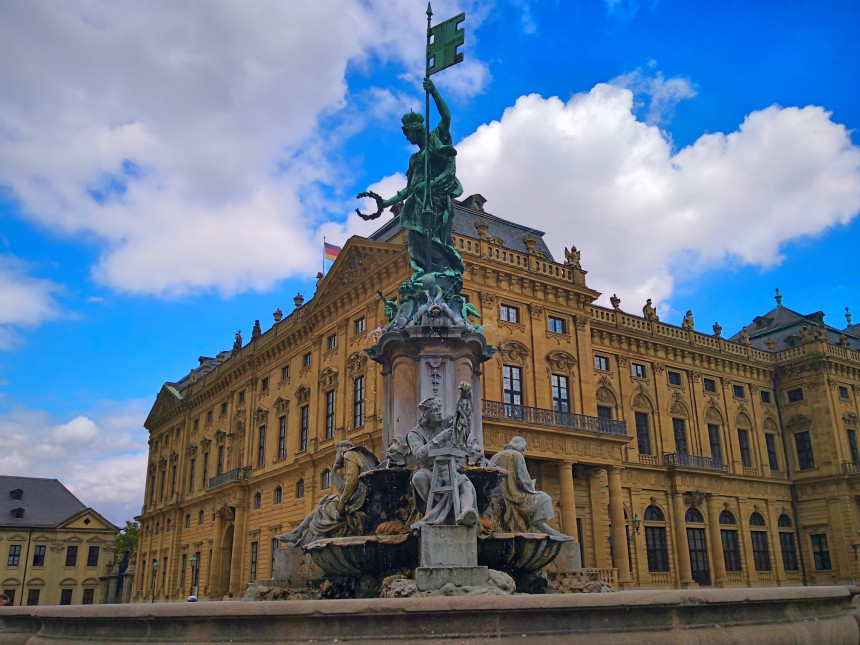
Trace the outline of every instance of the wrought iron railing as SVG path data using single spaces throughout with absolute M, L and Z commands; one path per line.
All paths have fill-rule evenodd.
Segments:
M 248 480 L 251 469 L 250 467 L 243 467 L 230 470 L 214 477 L 210 478 L 209 483 L 209 489 L 214 488 L 231 482 Z
M 842 467 L 843 473 L 848 474 L 860 474 L 860 461 L 844 461 Z
M 709 470 L 723 472 L 726 468 L 721 461 L 708 457 L 679 453 L 666 453 L 664 456 L 664 462 L 666 466 L 675 467 L 680 467 L 704 470 Z
M 589 416 L 574 413 L 509 404 L 495 401 L 482 400 L 482 416 L 488 418 L 510 420 L 539 425 L 567 428 L 608 435 L 627 437 L 626 422 Z

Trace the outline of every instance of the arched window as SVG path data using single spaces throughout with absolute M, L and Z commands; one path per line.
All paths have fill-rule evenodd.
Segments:
M 322 472 L 321 477 L 321 486 L 323 490 L 328 490 L 331 486 L 331 475 L 330 470 L 327 469 Z
M 184 523 L 185 528 L 189 528 L 190 526 L 190 522 L 191 518 L 190 514 L 186 514 L 185 519 L 185 525 Z
M 260 492 L 257 492 L 254 496 L 253 508 L 256 509 L 260 509 L 261 507 L 261 500 L 262 496 Z
M 685 518 L 685 522 L 696 523 L 704 523 L 704 519 L 701 512 L 697 508 L 691 507 L 686 511 Z
M 750 532 L 753 552 L 754 562 L 756 571 L 770 571 L 771 569 L 767 539 L 767 534 L 765 530 L 754 530 L 751 528 Z M 765 527 L 765 521 L 763 516 L 757 512 L 753 512 L 750 516 L 749 521 L 750 527 L 761 527 Z
M 282 486 L 277 486 L 274 490 L 273 500 L 274 504 L 282 504 Z
M 299 479 L 296 484 L 296 498 L 303 498 L 305 494 L 305 487 L 303 479 Z
M 664 515 L 658 507 L 651 505 L 644 510 L 646 546 L 646 552 L 649 572 L 669 572 L 666 531 Z
M 201 509 L 198 514 L 198 524 L 202 525 L 204 522 L 204 511 L 205 510 Z
M 783 513 L 779 516 L 778 521 L 779 535 L 782 558 L 785 571 L 798 571 L 799 567 L 798 562 L 793 524 L 789 516 Z
M 736 528 L 737 524 L 736 520 L 732 513 L 727 510 L 723 510 L 719 516 L 719 523 L 721 524 L 721 541 L 723 548 L 724 560 L 726 571 L 730 571 L 737 572 L 742 570 L 740 555 L 738 533 Z M 723 526 L 732 528 L 722 528 Z

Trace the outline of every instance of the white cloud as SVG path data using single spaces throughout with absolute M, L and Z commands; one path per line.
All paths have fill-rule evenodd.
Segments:
M 44 411 L 24 408 L 19 408 L 0 413 L 0 445 L 5 446 L 0 456 L 0 470 L 3 474 L 36 477 L 57 478 L 83 502 L 120 526 L 140 512 L 144 494 L 148 435 L 142 425 L 152 401 L 132 400 L 124 402 L 103 401 L 65 422 Z
M 573 244 L 580 248 L 591 286 L 604 292 L 603 302 L 615 291 L 623 298 L 622 309 L 637 311 L 649 296 L 657 302 L 672 295 L 673 275 L 719 265 L 744 264 L 768 267 L 781 262 L 780 247 L 789 240 L 819 233 L 837 224 L 849 222 L 860 211 L 860 149 L 852 145 L 848 131 L 820 107 L 790 108 L 772 107 L 750 114 L 734 133 L 704 135 L 692 145 L 673 154 L 671 143 L 658 128 L 635 119 L 631 90 L 602 83 L 587 93 L 577 94 L 568 101 L 534 95 L 522 97 L 497 121 L 484 125 L 458 145 L 458 172 L 467 194 L 479 192 L 492 199 L 486 208 L 493 214 L 545 230 L 547 242 L 556 257 L 563 257 L 563 246 Z
M 18 339 L 17 329 L 23 327 L 32 327 L 58 316 L 61 311 L 53 296 L 62 291 L 62 286 L 48 280 L 35 278 L 28 274 L 29 265 L 13 255 L 0 253 L 0 349 L 10 349 Z
M 99 282 L 125 292 L 177 295 L 214 288 L 226 294 L 248 289 L 263 289 L 292 274 L 311 274 L 318 255 L 309 241 L 324 214 L 314 210 L 316 194 L 307 182 L 333 182 L 339 175 L 324 160 L 328 141 L 317 128 L 320 118 L 343 109 L 347 98 L 346 70 L 375 60 L 420 70 L 424 10 L 408 0 L 320 0 L 304 3 L 263 0 L 248 6 L 226 0 L 192 3 L 122 1 L 96 5 L 83 1 L 56 4 L 35 1 L 3 5 L 0 37 L 0 83 L 5 89 L 0 111 L 0 181 L 21 204 L 25 215 L 52 229 L 101 241 L 102 254 L 92 273 Z M 480 92 L 488 77 L 484 64 L 474 60 L 453 70 L 446 81 L 468 96 Z M 453 15 L 455 3 L 439 1 L 437 16 Z M 481 10 L 470 15 L 470 29 L 480 24 Z M 487 3 L 474 1 L 464 3 L 470 11 Z
M 696 91 L 689 79 L 680 77 L 665 78 L 662 72 L 658 71 L 652 76 L 643 73 L 640 68 L 632 72 L 620 76 L 612 80 L 612 84 L 628 88 L 636 95 L 644 95 L 650 98 L 646 120 L 649 125 L 654 124 L 658 125 L 670 121 L 674 116 L 675 107 L 680 101 L 696 97 Z M 653 66 L 655 61 L 651 61 L 648 66 Z

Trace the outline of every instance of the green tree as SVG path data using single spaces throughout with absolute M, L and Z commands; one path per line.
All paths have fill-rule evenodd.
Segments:
M 127 548 L 132 554 L 136 550 L 139 534 L 139 523 L 132 521 L 126 521 L 126 525 L 117 535 L 115 539 L 115 551 L 116 557 L 121 558 Z

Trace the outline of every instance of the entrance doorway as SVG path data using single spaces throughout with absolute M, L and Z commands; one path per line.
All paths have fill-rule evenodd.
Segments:
M 234 535 L 234 525 L 231 521 L 225 529 L 222 538 L 220 560 L 220 568 L 218 578 L 218 586 L 216 592 L 218 597 L 225 595 L 229 589 L 231 580 L 230 578 Z
M 686 528 L 687 535 L 692 578 L 697 583 L 702 586 L 710 586 L 711 583 L 708 562 L 708 557 L 706 540 L 704 528 Z

